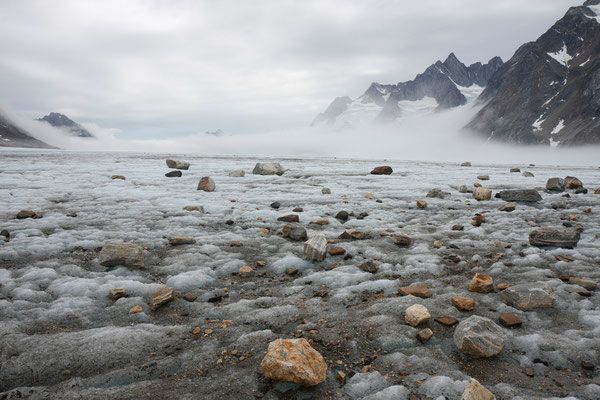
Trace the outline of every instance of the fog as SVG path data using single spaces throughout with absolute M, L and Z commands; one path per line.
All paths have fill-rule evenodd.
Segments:
M 468 105 L 448 111 L 425 115 L 402 118 L 393 123 L 385 124 L 370 123 L 350 128 L 329 127 L 306 127 L 260 133 L 217 136 L 200 133 L 187 136 L 157 140 L 125 140 L 118 138 L 118 129 L 106 129 L 90 123 L 82 123 L 96 138 L 81 138 L 68 136 L 66 132 L 43 123 L 26 119 L 12 113 L 4 113 L 7 117 L 38 139 L 64 150 L 99 151 L 125 151 L 181 154 L 244 155 L 279 157 L 299 156 L 310 157 L 335 157 L 369 159 L 463 162 L 470 161 L 475 163 L 560 165 L 599 166 L 600 147 L 594 146 L 559 148 L 552 148 L 548 146 L 517 146 L 490 142 L 462 129 L 479 109 Z

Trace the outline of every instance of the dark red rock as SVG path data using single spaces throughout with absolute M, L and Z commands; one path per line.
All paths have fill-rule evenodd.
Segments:
M 388 175 L 392 174 L 393 170 L 391 167 L 387 166 L 381 166 L 374 168 L 371 172 L 371 174 L 376 175 Z
M 338 247 L 337 246 L 329 249 L 329 254 L 332 256 L 336 256 L 345 254 L 346 250 L 344 248 Z
M 519 327 L 522 325 L 522 321 L 513 313 L 503 313 L 499 315 L 499 321 L 503 326 L 508 327 Z
M 455 318 L 450 316 L 443 315 L 434 319 L 434 321 L 435 321 L 445 326 L 450 327 L 454 326 L 454 325 L 458 324 L 459 321 Z

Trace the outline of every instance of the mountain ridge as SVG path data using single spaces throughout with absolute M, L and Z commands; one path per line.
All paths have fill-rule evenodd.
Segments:
M 94 136 L 82 126 L 75 122 L 65 115 L 60 113 L 55 112 L 51 112 L 51 113 L 41 118 L 36 121 L 45 122 L 54 127 L 59 128 L 66 128 L 69 132 L 71 136 L 79 137 L 84 138 L 93 138 Z

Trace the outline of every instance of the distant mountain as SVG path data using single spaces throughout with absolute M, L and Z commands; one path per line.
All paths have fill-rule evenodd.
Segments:
M 518 49 L 514 55 L 490 80 L 487 87 L 480 96 L 480 101 L 487 103 L 466 127 L 491 140 L 495 140 L 526 144 L 545 144 L 553 146 L 561 146 L 600 143 L 600 0 L 588 0 L 581 6 L 570 8 L 564 17 L 557 22 L 535 42 L 526 43 Z
M 39 121 L 46 122 L 54 127 L 61 128 L 66 128 L 71 136 L 86 138 L 90 138 L 94 137 L 92 134 L 80 125 L 69 118 L 66 115 L 58 113 L 53 112 L 37 120 Z
M 16 147 L 39 148 L 56 148 L 36 139 L 27 132 L 16 125 L 0 113 L 0 147 Z
M 206 135 L 219 136 L 217 137 L 224 136 L 225 136 L 225 132 L 223 130 L 219 129 L 218 129 L 214 131 L 206 131 L 204 132 Z
M 487 64 L 475 63 L 467 67 L 452 52 L 444 62 L 438 61 L 427 68 L 423 73 L 416 76 L 414 80 L 395 84 L 386 84 L 372 83 L 363 95 L 354 100 L 349 97 L 337 97 L 324 112 L 320 114 L 313 120 L 312 125 L 325 124 L 334 124 L 351 125 L 356 122 L 377 120 L 386 121 L 417 113 L 426 113 L 461 106 L 474 99 L 481 93 L 492 75 L 504 64 L 500 57 L 493 57 Z

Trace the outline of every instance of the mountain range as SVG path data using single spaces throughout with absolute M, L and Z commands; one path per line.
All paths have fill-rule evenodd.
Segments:
M 526 43 L 517 50 L 513 57 L 492 76 L 478 100 L 484 106 L 466 127 L 487 139 L 522 144 L 544 144 L 555 146 L 600 144 L 600 63 L 600 0 L 588 0 L 581 6 L 570 8 L 564 16 L 534 42 Z
M 358 122 L 383 121 L 388 121 L 417 113 L 422 114 L 462 106 L 475 99 L 483 90 L 491 76 L 502 66 L 503 62 L 500 57 L 494 57 L 486 65 L 478 62 L 466 67 L 452 52 L 444 62 L 438 61 L 430 66 L 413 80 L 396 84 L 382 84 L 375 82 L 359 97 L 354 100 L 348 97 L 339 97 L 334 100 L 327 109 L 313 120 L 312 125 L 327 124 L 332 125 L 336 124 L 348 126 Z
M 484 65 L 477 63 L 467 67 L 452 54 L 443 62 L 438 61 L 413 80 L 393 85 L 373 83 L 363 95 L 354 100 L 348 97 L 337 97 L 326 110 L 313 120 L 312 125 L 324 124 L 346 126 L 365 121 L 387 121 L 418 113 L 426 113 L 461 106 L 471 101 L 481 108 L 465 129 L 489 140 L 521 144 L 541 144 L 553 146 L 600 144 L 600 46 L 600 0 L 588 0 L 581 6 L 573 7 L 546 32 L 535 41 L 523 44 L 505 64 L 496 56 Z
M 33 137 L 27 132 L 19 127 L 2 114 L 0 114 L 0 147 L 16 147 L 39 148 L 53 148 L 53 147 Z

